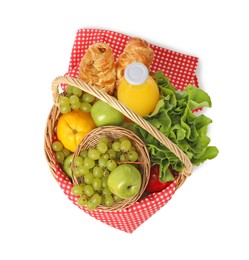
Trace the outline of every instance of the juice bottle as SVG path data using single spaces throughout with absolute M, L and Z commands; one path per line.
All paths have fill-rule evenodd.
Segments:
M 143 63 L 135 62 L 128 65 L 125 70 L 124 77 L 121 81 L 118 86 L 117 93 L 117 97 L 119 101 L 130 109 L 137 114 L 141 116 L 146 116 L 153 111 L 159 99 L 159 90 L 157 85 L 153 78 L 149 74 L 147 67 Z

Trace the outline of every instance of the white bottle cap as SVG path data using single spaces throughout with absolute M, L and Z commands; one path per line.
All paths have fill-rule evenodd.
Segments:
M 139 85 L 145 82 L 148 78 L 149 73 L 147 67 L 143 64 L 139 62 L 133 62 L 126 67 L 124 74 L 126 81 L 132 85 Z

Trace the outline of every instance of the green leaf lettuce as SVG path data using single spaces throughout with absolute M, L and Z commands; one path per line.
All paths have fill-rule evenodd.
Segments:
M 218 154 L 218 149 L 214 146 L 208 146 L 210 142 L 210 138 L 207 135 L 208 125 L 213 122 L 211 119 L 202 114 L 196 115 L 193 111 L 200 108 L 207 107 L 211 107 L 212 104 L 209 95 L 204 91 L 192 85 L 187 85 L 183 91 L 176 90 L 170 83 L 168 78 L 163 76 L 161 71 L 155 74 L 156 81 L 159 87 L 161 95 L 160 99 L 152 113 L 144 118 L 154 126 L 179 147 L 183 151 L 184 151 L 194 165 L 199 165 L 206 160 L 215 158 Z M 140 126 L 136 124 L 134 126 L 134 130 L 144 141 L 150 154 L 152 164 L 160 164 L 160 180 L 163 182 L 173 180 L 174 177 L 169 169 L 169 167 L 178 172 L 182 170 L 184 166 L 178 158 L 167 148 Z

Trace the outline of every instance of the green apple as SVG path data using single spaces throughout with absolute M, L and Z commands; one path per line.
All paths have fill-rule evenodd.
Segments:
M 70 155 L 66 157 L 63 163 L 63 171 L 71 178 L 72 178 L 71 165 L 73 158 L 73 154 L 70 154 Z
M 97 127 L 108 125 L 119 125 L 123 122 L 124 116 L 123 114 L 105 102 L 101 100 L 99 100 L 95 103 L 94 103 L 92 107 L 90 112 L 91 116 L 95 123 Z
M 142 180 L 141 175 L 138 169 L 132 165 L 128 164 L 122 164 L 115 168 L 110 174 L 107 180 L 107 184 L 111 192 L 115 195 L 123 199 L 126 199 L 132 197 L 138 193 L 140 189 Z

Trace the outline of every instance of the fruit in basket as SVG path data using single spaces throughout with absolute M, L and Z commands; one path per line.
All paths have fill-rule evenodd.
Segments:
M 147 185 L 145 190 L 148 192 L 157 192 L 161 191 L 170 185 L 171 181 L 161 182 L 159 179 L 160 170 L 159 169 L 160 166 L 157 164 L 156 164 L 151 167 L 151 168 L 149 181 Z
M 119 125 L 123 122 L 124 118 L 124 115 L 120 112 L 105 102 L 101 100 L 98 100 L 92 107 L 90 112 L 93 120 L 98 127 L 102 126 L 111 125 Z
M 73 185 L 72 194 L 79 196 L 78 205 L 83 206 L 87 206 L 88 210 L 94 210 L 100 204 L 107 207 L 111 207 L 116 202 L 122 201 L 124 198 L 128 198 L 139 191 L 141 186 L 141 175 L 138 169 L 130 164 L 137 163 L 138 155 L 136 148 L 128 137 L 122 136 L 116 139 L 109 138 L 103 135 L 98 141 L 95 147 L 90 147 L 76 155 L 74 161 L 74 167 L 72 172 L 73 180 L 77 177 L 77 185 Z M 68 158 L 67 165 L 69 166 L 72 161 Z M 108 180 L 110 185 L 110 189 L 108 185 Z
M 63 163 L 63 171 L 71 178 L 72 178 L 71 165 L 73 158 L 73 154 L 70 154 L 70 155 L 66 157 Z
M 57 163 L 62 163 L 64 160 L 67 154 L 67 156 L 70 154 L 65 153 L 65 149 L 60 141 L 54 141 L 52 144 L 52 149 L 55 153 L 55 156 Z
M 72 152 L 74 152 L 84 136 L 93 129 L 95 128 L 95 125 L 89 113 L 86 113 L 79 110 L 75 110 L 61 116 L 58 121 L 57 128 L 57 134 L 58 140 L 62 143 L 64 147 Z
M 139 192 L 141 185 L 142 180 L 141 175 L 139 171 L 135 166 L 128 164 L 122 164 L 118 166 L 117 166 L 110 174 L 107 181 L 107 184 L 111 192 L 121 198 L 125 199 L 130 198 L 137 194 Z
M 67 84 L 64 96 L 60 96 L 59 101 L 59 107 L 60 111 L 62 114 L 66 114 L 72 111 L 73 110 L 80 110 L 83 112 L 90 112 L 91 106 L 95 99 L 95 97 L 88 93 L 85 93 L 80 89 L 76 87 Z
M 63 163 L 63 162 L 65 158 L 65 156 L 63 152 L 61 151 L 57 151 L 55 155 L 57 163 Z
M 52 149 L 56 152 L 62 151 L 63 147 L 62 143 L 59 141 L 54 141 L 52 144 Z
M 159 89 L 157 84 L 151 76 L 149 76 L 149 72 L 147 68 L 144 64 L 137 62 L 129 64 L 125 70 L 124 78 L 120 82 L 118 86 L 117 95 L 118 100 L 130 109 L 137 114 L 141 116 L 145 116 L 153 112 L 159 99 Z

